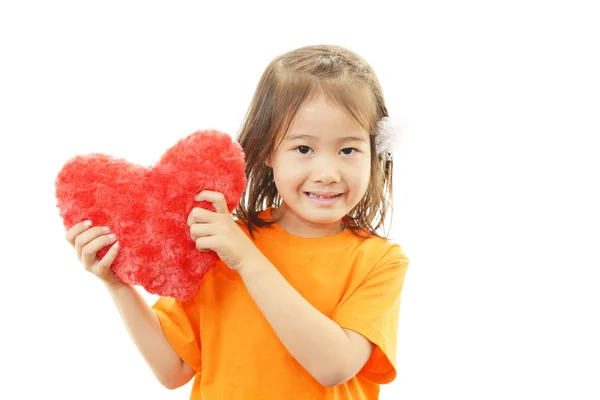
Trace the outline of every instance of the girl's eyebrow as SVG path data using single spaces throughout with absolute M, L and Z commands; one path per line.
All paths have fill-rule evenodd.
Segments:
M 285 141 L 289 141 L 301 139 L 313 139 L 317 138 L 316 136 L 307 134 L 297 134 L 290 136 L 286 137 Z M 344 142 L 355 141 L 364 142 L 368 141 L 363 137 L 355 136 L 346 136 L 348 137 L 343 137 L 337 140 L 340 142 Z
M 344 142 L 355 141 L 364 142 L 368 141 L 363 137 L 353 136 L 347 136 L 349 137 L 344 137 L 339 139 L 340 142 Z
M 306 134 L 294 134 L 296 135 L 288 136 L 284 139 L 290 141 L 300 139 L 311 139 L 315 138 L 315 136 Z

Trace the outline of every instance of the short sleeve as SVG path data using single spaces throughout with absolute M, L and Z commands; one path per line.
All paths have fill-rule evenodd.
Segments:
M 201 353 L 199 329 L 199 318 L 198 309 L 193 299 L 186 301 L 181 301 L 167 297 L 160 297 L 152 307 L 152 309 L 158 317 L 164 332 L 169 342 L 181 359 L 197 372 L 201 372 Z
M 376 345 L 371 356 L 359 374 L 375 383 L 383 384 L 392 382 L 396 376 L 396 355 L 399 313 L 402 289 L 409 262 L 399 245 L 393 244 L 362 282 L 338 307 L 331 318 L 343 328 L 352 330 L 361 334 Z

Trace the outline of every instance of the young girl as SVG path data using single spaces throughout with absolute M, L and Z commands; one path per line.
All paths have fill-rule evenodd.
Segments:
M 391 203 L 392 167 L 390 148 L 377 146 L 388 141 L 387 112 L 380 85 L 370 66 L 359 55 L 339 46 L 312 46 L 300 48 L 275 58 L 265 70 L 256 91 L 238 139 L 246 155 L 248 186 L 233 217 L 229 214 L 222 194 L 206 191 L 198 194 L 196 201 L 211 201 L 216 212 L 194 207 L 187 221 L 198 251 L 216 251 L 221 261 L 203 278 L 192 300 L 184 302 L 162 297 L 150 308 L 135 289 L 117 279 L 109 269 L 118 252 L 118 240 L 107 227 L 95 227 L 90 220 L 74 225 L 67 233 L 67 240 L 73 245 L 82 264 L 105 283 L 132 338 L 159 381 L 167 388 L 178 388 L 194 378 L 191 399 L 378 399 L 379 385 L 391 382 L 396 376 L 395 357 L 401 291 L 409 261 L 398 244 L 392 244 L 377 232 L 383 225 Z M 108 244 L 112 248 L 100 262 L 95 254 Z

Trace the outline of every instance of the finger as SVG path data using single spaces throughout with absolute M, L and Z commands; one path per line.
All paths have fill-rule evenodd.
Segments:
M 73 246 L 75 246 L 75 238 L 89 228 L 92 224 L 93 223 L 89 220 L 85 220 L 78 223 L 72 226 L 66 233 L 66 240 Z
M 83 247 L 85 246 L 93 240 L 109 232 L 109 227 L 102 227 L 98 226 L 96 227 L 92 227 L 80 234 L 75 238 L 75 244 L 74 246 L 78 257 L 81 261 Z
M 229 212 L 225 198 L 223 194 L 219 192 L 209 191 L 201 191 L 195 198 L 196 201 L 207 201 L 212 203 L 217 213 L 229 213 Z
M 188 216 L 187 223 L 188 227 L 196 223 L 209 223 L 213 221 L 214 217 L 213 212 L 199 207 L 194 207 Z
M 110 248 L 104 257 L 99 261 L 97 265 L 97 269 L 101 272 L 106 272 L 112 265 L 120 249 L 120 245 L 117 240 Z
M 203 223 L 201 224 L 195 223 L 190 226 L 190 235 L 194 241 L 199 237 L 210 236 L 215 234 L 215 225 L 210 223 Z
M 215 236 L 206 236 L 204 237 L 200 237 L 195 240 L 196 249 L 202 252 L 208 252 L 214 250 L 215 242 Z
M 95 262 L 97 258 L 97 253 L 103 248 L 115 242 L 116 240 L 116 235 L 111 234 L 109 235 L 103 235 L 93 240 L 86 245 L 82 249 L 82 256 L 81 258 L 82 262 L 86 268 L 90 268 Z

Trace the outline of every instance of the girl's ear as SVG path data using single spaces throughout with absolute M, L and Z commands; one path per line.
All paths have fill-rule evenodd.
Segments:
M 266 165 L 270 168 L 272 168 L 272 153 L 268 155 L 265 161 L 265 165 Z

